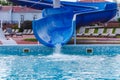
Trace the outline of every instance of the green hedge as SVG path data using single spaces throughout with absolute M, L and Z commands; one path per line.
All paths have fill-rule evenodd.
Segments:
M 95 28 L 94 33 L 98 33 L 98 28 Z
M 34 38 L 27 38 L 23 40 L 25 41 L 36 42 L 38 40 Z
M 88 33 L 89 32 L 89 28 L 86 28 L 85 31 L 85 33 Z

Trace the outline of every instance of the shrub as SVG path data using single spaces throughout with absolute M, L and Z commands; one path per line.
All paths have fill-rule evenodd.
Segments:
M 24 21 L 21 25 L 21 29 L 20 27 L 19 32 L 23 32 L 24 29 L 32 29 L 32 21 Z
M 117 21 L 120 22 L 120 18 L 118 18 Z
M 116 30 L 116 28 L 113 28 L 112 34 L 113 33 L 114 34 Z
M 26 29 L 32 29 L 32 21 L 25 21 L 21 24 L 21 28 Z
M 38 40 L 34 38 L 27 38 L 23 40 L 25 41 L 36 42 Z
M 95 28 L 94 33 L 98 33 L 98 28 Z
M 8 5 L 12 4 L 12 3 L 5 1 L 0 0 L 0 4 L 3 5 Z
M 107 28 L 104 28 L 103 34 L 104 33 L 108 32 L 107 31 Z
M 16 24 L 15 24 L 11 27 L 14 29 L 18 29 L 18 25 Z
M 85 33 L 88 33 L 89 32 L 89 28 L 86 28 L 85 31 Z

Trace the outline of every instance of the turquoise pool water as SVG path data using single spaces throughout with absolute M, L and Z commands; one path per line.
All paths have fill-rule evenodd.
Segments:
M 120 45 L 85 45 L 69 46 L 65 46 L 61 48 L 61 53 L 55 53 L 53 48 L 49 48 L 47 47 L 34 45 L 30 46 L 31 45 L 27 46 L 22 45 L 20 46 L 0 46 L 0 80 L 107 80 L 119 80 L 120 78 Z

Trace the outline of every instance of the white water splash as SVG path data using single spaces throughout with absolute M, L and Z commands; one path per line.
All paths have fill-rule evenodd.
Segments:
M 56 44 L 55 47 L 54 54 L 61 54 L 61 46 L 62 48 L 61 44 Z
M 56 44 L 54 50 L 53 54 L 51 55 L 46 56 L 48 57 L 44 57 L 48 59 L 48 61 L 68 61 L 75 60 L 76 62 L 77 59 L 81 59 L 80 56 L 75 55 L 71 55 L 63 54 L 61 51 L 62 45 L 60 44 Z
M 62 57 L 61 48 L 62 47 L 61 44 L 56 44 L 54 50 L 53 54 L 48 56 L 48 57 L 53 58 L 58 58 Z

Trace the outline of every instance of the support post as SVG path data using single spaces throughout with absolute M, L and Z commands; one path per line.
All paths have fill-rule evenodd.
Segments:
M 21 26 L 21 23 L 19 19 L 18 21 L 18 28 L 22 27 Z
M 74 45 L 76 45 L 76 16 L 78 15 L 75 14 L 72 21 L 72 25 L 74 29 Z
M 76 20 L 74 23 L 74 45 L 76 45 Z
M 72 26 L 74 29 L 74 45 L 76 45 L 77 40 L 76 37 L 77 39 L 76 34 L 76 25 L 77 27 L 76 22 L 76 17 L 79 15 L 81 15 L 81 13 L 78 13 L 74 14 L 72 21 Z
M 60 0 L 53 0 L 53 8 L 60 8 Z
M 1 26 L 0 26 L 2 29 L 3 25 L 3 21 L 1 19 Z

